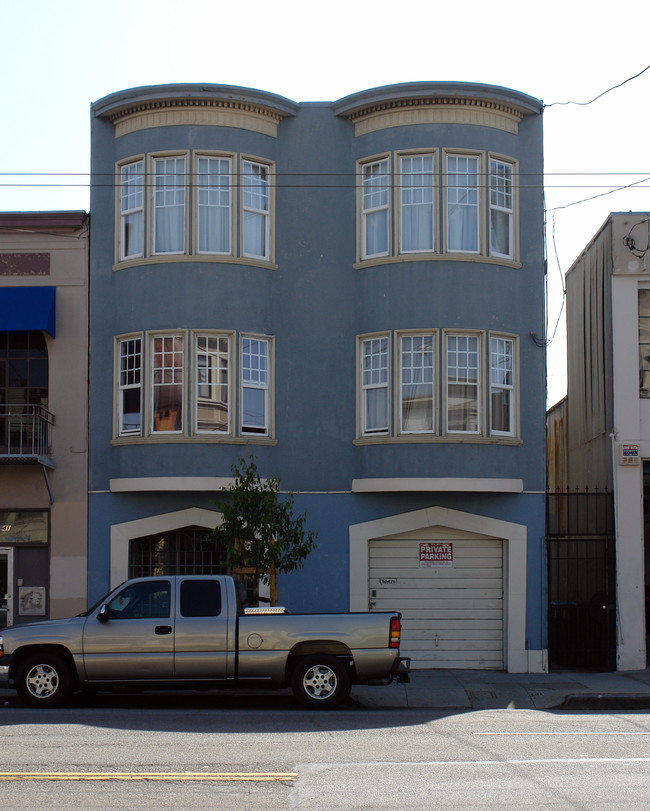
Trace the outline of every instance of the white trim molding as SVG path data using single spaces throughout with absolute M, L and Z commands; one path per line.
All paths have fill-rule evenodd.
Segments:
M 110 588 L 112 589 L 128 578 L 128 567 L 129 543 L 131 539 L 190 526 L 196 526 L 208 529 L 213 529 L 221 523 L 223 515 L 219 512 L 193 507 L 187 509 L 152 516 L 112 525 L 110 531 Z
M 529 656 L 526 646 L 527 526 L 437 506 L 352 525 L 349 529 L 349 548 L 350 562 L 349 587 L 350 611 L 368 611 L 369 541 L 431 527 L 442 527 L 454 530 L 461 530 L 504 541 L 504 585 L 505 665 L 508 672 L 519 673 L 532 672 L 531 667 L 543 668 L 543 657 Z
M 484 492 L 507 493 L 523 493 L 523 479 L 482 478 L 374 478 L 352 479 L 352 492 L 357 493 L 384 492 Z

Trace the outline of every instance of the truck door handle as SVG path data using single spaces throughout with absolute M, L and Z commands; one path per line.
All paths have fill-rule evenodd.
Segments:
M 160 625 L 155 627 L 155 634 L 160 635 L 166 635 L 172 633 L 172 627 L 165 625 Z

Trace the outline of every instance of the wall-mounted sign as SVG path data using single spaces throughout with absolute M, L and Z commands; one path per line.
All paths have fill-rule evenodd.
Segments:
M 429 567 L 432 568 L 453 567 L 453 544 L 449 542 L 420 542 L 419 547 L 419 568 Z
M 21 586 L 19 589 L 19 615 L 24 616 L 46 616 L 46 589 L 42 586 Z
M 620 453 L 619 462 L 623 465 L 640 465 L 641 461 L 639 448 L 639 444 L 620 444 Z

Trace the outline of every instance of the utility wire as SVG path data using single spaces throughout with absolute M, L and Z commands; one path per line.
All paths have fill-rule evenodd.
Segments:
M 593 103 L 608 93 L 643 75 L 646 71 L 650 70 L 650 64 L 638 73 L 626 79 L 620 83 L 607 89 L 589 101 L 585 102 L 568 101 L 564 102 L 557 102 L 543 105 L 544 109 L 555 106 L 565 106 L 570 105 L 583 106 L 587 106 Z

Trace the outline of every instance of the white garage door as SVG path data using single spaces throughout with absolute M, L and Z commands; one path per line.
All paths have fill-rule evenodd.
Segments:
M 503 541 L 460 533 L 447 537 L 443 531 L 419 530 L 395 538 L 370 541 L 369 598 L 371 610 L 399 610 L 402 614 L 402 635 L 401 654 L 411 658 L 411 669 L 443 668 L 504 669 L 503 620 Z

